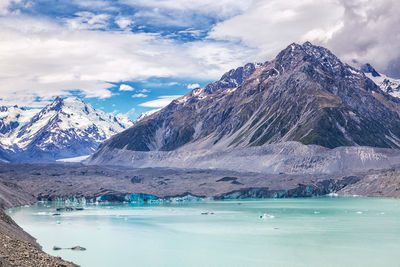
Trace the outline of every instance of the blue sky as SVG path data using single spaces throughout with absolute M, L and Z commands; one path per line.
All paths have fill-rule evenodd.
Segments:
M 124 113 L 134 118 L 142 112 L 161 107 L 175 97 L 185 94 L 197 86 L 203 86 L 219 78 L 224 72 L 249 62 L 261 62 L 272 59 L 277 53 L 291 43 L 308 41 L 328 47 L 346 62 L 369 62 L 381 71 L 400 75 L 400 71 L 390 66 L 400 66 L 400 29 L 392 26 L 400 24 L 400 4 L 393 0 L 372 1 L 354 0 L 343 1 L 339 0 L 219 0 L 0 0 L 0 104 L 33 107 L 44 106 L 57 96 L 79 96 L 94 106 L 107 112 Z
M 110 89 L 113 95 L 111 97 L 102 99 L 94 98 L 88 98 L 84 101 L 90 103 L 96 108 L 99 108 L 107 112 L 122 113 L 127 113 L 132 118 L 137 117 L 140 113 L 154 109 L 158 109 L 163 107 L 175 98 L 185 94 L 193 89 L 206 86 L 210 81 L 199 81 L 199 83 L 192 83 L 195 81 L 191 80 L 153 77 L 142 81 L 128 81 L 121 83 L 114 83 L 115 86 Z

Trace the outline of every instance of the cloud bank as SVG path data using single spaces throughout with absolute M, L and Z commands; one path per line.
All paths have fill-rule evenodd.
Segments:
M 283 1 L 273 0 L 269 1 L 257 0 L 246 11 L 239 15 L 219 23 L 210 32 L 209 37 L 214 39 L 238 41 L 251 47 L 257 48 L 258 52 L 257 58 L 270 58 L 291 42 L 299 42 L 310 41 L 316 44 L 323 45 L 330 49 L 345 61 L 350 62 L 357 61 L 361 63 L 369 62 L 382 71 L 389 71 L 390 65 L 398 67 L 397 76 L 400 75 L 400 64 L 396 64 L 400 58 L 400 28 L 396 26 L 400 24 L 400 2 L 395 0 L 382 0 L 378 1 L 360 0 L 307 0 L 301 1 L 289 0 Z M 393 74 L 397 72 L 392 70 Z
M 39 2 L 23 0 L 2 0 L 0 4 L 0 80 L 1 104 L 17 104 L 27 106 L 42 106 L 56 96 L 74 94 L 103 99 L 111 97 L 116 83 L 144 80 L 154 77 L 185 78 L 195 84 L 201 80 L 214 80 L 230 69 L 249 62 L 270 60 L 279 51 L 292 42 L 303 42 L 307 40 L 327 47 L 347 62 L 371 62 L 378 70 L 400 76 L 400 26 L 400 2 L 393 0 L 370 1 L 366 0 L 282 0 L 224 0 L 220 1 L 168 0 L 59 1 L 65 8 L 43 14 Z M 143 107 L 159 107 L 168 100 L 163 96 L 153 102 L 145 102 Z M 120 86 L 120 91 L 132 91 L 128 87 Z M 70 12 L 60 14 L 56 12 Z

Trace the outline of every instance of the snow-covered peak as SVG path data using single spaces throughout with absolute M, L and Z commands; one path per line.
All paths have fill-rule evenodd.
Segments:
M 144 119 L 148 117 L 161 110 L 162 109 L 155 109 L 153 110 L 147 111 L 140 114 L 137 119 L 135 119 L 133 123 L 135 124 Z
M 0 109 L 0 132 L 3 131 L 0 136 L 0 145 L 4 148 L 19 153 L 23 153 L 29 156 L 31 152 L 36 155 L 43 153 L 49 153 L 48 157 L 71 157 L 85 155 L 89 154 L 95 150 L 101 142 L 122 131 L 134 124 L 126 116 L 118 115 L 108 114 L 101 110 L 97 110 L 77 97 L 71 97 L 63 99 L 58 96 L 54 101 L 41 110 L 27 110 L 16 107 L 4 107 Z
M 366 76 L 372 80 L 379 86 L 381 90 L 395 97 L 396 97 L 400 98 L 400 79 L 395 79 L 387 76 L 376 71 L 371 65 L 367 63 L 361 67 L 361 71 L 363 71 Z
M 26 128 L 24 132 L 34 134 L 40 129 L 45 126 L 50 128 L 53 132 L 56 129 L 60 131 L 70 131 L 72 128 L 77 134 L 81 136 L 85 135 L 87 131 L 91 132 L 96 129 L 95 133 L 96 137 L 92 134 L 88 136 L 97 140 L 95 141 L 102 141 L 123 130 L 132 125 L 132 122 L 124 120 L 119 121 L 118 118 L 110 114 L 106 114 L 104 111 L 95 109 L 89 104 L 84 103 L 82 100 L 76 97 L 71 97 L 64 99 L 56 98 L 53 103 L 50 104 L 37 114 L 30 124 Z
M 39 109 L 29 109 L 21 108 L 17 106 L 7 107 L 3 105 L 0 109 L 0 145 L 4 148 L 14 150 L 15 145 L 14 140 L 22 127 L 29 123 L 32 118 L 41 110 Z
M 131 120 L 126 114 L 122 114 L 120 113 L 116 115 L 115 114 L 114 121 L 120 122 L 119 123 L 123 125 L 124 125 L 125 128 L 127 128 L 131 126 L 135 122 L 131 121 Z M 109 116 L 114 116 L 111 114 L 109 114 Z

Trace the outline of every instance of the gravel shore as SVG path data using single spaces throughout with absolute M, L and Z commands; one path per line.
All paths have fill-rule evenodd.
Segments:
M 7 215 L 0 208 L 0 267 L 16 266 L 17 267 L 32 267 L 37 266 L 42 267 L 72 267 L 77 265 L 63 260 L 59 257 L 54 257 L 47 254 L 42 251 L 40 246 L 33 237 L 28 234 L 21 228 Z

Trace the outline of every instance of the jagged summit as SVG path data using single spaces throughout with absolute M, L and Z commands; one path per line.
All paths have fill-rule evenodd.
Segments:
M 362 71 L 365 73 L 369 73 L 370 74 L 374 77 L 378 77 L 381 76 L 369 63 L 365 63 L 367 64 L 362 65 L 360 69 Z
M 263 65 L 262 63 L 248 63 L 242 67 L 239 67 L 235 69 L 233 69 L 227 72 L 222 76 L 220 80 L 217 81 L 206 86 L 203 91 L 206 94 L 210 94 L 214 93 L 219 90 L 229 88 L 233 88 L 238 86 L 242 84 L 255 70 Z
M 175 100 L 165 108 L 105 142 L 92 158 L 97 162 L 101 157 L 108 158 L 113 154 L 117 156 L 120 151 L 193 151 L 199 149 L 205 149 L 213 151 L 224 151 L 290 141 L 296 141 L 307 145 L 314 144 L 330 148 L 342 146 L 367 146 L 389 148 L 400 148 L 400 100 L 385 93 L 361 71 L 344 63 L 327 49 L 307 42 L 302 45 L 293 43 L 280 52 L 275 59 L 257 65 L 249 64 L 223 75 L 220 80 L 202 88 L 196 89 L 184 96 Z

